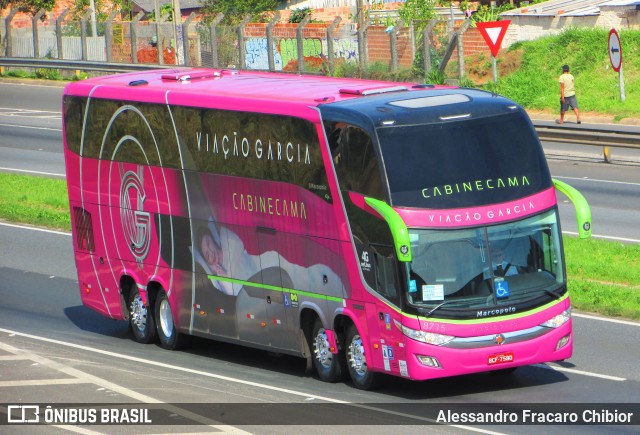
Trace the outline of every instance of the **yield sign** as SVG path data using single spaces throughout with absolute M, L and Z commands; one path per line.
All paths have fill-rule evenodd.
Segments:
M 482 22 L 476 23 L 478 29 L 485 40 L 493 56 L 496 57 L 498 53 L 510 22 L 510 20 L 502 20 L 504 21 Z

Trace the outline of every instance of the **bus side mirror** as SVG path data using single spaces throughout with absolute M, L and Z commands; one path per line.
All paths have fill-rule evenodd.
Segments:
M 567 196 L 571 201 L 573 203 L 576 210 L 576 215 L 578 226 L 579 238 L 589 238 L 592 233 L 592 219 L 590 207 L 584 196 L 579 191 L 568 184 L 553 178 L 553 182 L 556 189 Z
M 409 234 L 407 227 L 405 223 L 400 216 L 394 209 L 384 202 L 370 197 L 364 197 L 365 203 L 383 217 L 389 226 L 390 229 L 393 236 L 397 259 L 402 262 L 408 262 L 412 261 L 412 255 Z

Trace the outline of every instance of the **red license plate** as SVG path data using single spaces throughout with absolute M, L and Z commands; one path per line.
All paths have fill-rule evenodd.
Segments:
M 514 357 L 513 352 L 505 352 L 503 353 L 494 354 L 489 356 L 488 357 L 488 365 L 492 365 L 497 364 L 513 362 L 514 361 Z

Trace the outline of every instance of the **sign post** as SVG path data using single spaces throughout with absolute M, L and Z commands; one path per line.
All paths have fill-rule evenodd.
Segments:
M 609 33 L 608 42 L 608 48 L 609 56 L 612 67 L 614 71 L 618 72 L 619 78 L 619 82 L 620 98 L 623 103 L 625 101 L 624 80 L 622 65 L 622 51 L 620 39 L 619 35 L 615 29 L 611 29 Z
M 476 25 L 488 46 L 492 54 L 492 70 L 494 83 L 497 83 L 497 73 L 496 56 L 497 56 L 508 27 L 510 23 L 510 20 L 501 20 L 503 21 L 483 22 L 478 22 Z

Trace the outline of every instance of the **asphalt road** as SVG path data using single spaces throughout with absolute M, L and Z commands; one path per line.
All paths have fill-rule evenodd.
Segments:
M 255 433 L 297 433 L 301 415 L 313 423 L 315 433 L 328 433 L 336 427 L 324 426 L 331 421 L 359 421 L 352 416 L 363 405 L 378 409 L 371 418 L 371 433 L 386 433 L 394 427 L 407 425 L 408 431 L 427 430 L 445 433 L 459 433 L 481 428 L 500 433 L 529 434 L 540 432 L 538 426 L 431 426 L 418 410 L 445 404 L 466 404 L 473 409 L 483 404 L 497 403 L 496 409 L 510 409 L 522 403 L 609 403 L 613 410 L 620 403 L 633 403 L 640 415 L 640 374 L 638 370 L 640 323 L 615 321 L 576 314 L 574 318 L 575 352 L 571 359 L 562 363 L 520 368 L 512 375 L 479 374 L 416 383 L 394 378 L 387 379 L 380 390 L 369 392 L 358 391 L 348 384 L 326 384 L 305 373 L 303 360 L 206 340 L 197 340 L 191 348 L 177 352 L 166 351 L 155 345 L 140 345 L 129 339 L 126 322 L 107 320 L 81 305 L 73 263 L 71 237 L 66 234 L 0 224 L 0 375 L 0 403 L 157 403 L 188 419 L 211 417 L 210 410 L 199 413 L 197 408 L 183 403 L 282 404 L 267 415 L 259 415 L 240 421 L 230 418 L 240 405 L 231 405 L 229 421 L 222 417 L 203 422 L 207 431 L 228 431 L 226 424 Z M 327 420 L 320 421 L 310 408 L 303 407 L 292 416 L 293 404 L 344 404 Z M 557 433 L 602 433 L 602 426 L 562 426 Z M 91 427 L 96 433 L 131 433 L 131 427 L 122 426 L 107 430 Z M 631 433 L 631 426 L 607 427 L 607 432 Z M 189 430 L 204 431 L 202 426 L 188 426 Z M 156 426 L 146 429 L 165 434 Z M 166 433 L 173 433 L 177 430 L 170 426 Z M 262 427 L 270 421 L 277 426 Z

